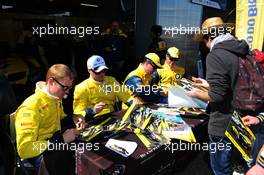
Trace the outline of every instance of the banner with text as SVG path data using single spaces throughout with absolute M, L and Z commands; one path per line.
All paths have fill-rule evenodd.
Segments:
M 236 3 L 236 36 L 238 39 L 242 39 L 246 40 L 249 45 L 251 49 L 257 49 L 262 50 L 263 45 L 264 31 L 264 0 L 237 0 Z

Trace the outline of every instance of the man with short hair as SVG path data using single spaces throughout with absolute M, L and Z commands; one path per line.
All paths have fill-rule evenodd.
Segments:
M 180 57 L 180 52 L 178 48 L 174 47 L 170 47 L 167 51 L 165 62 L 162 69 L 157 69 L 157 73 L 156 71 L 154 74 L 153 82 L 161 86 L 161 87 L 166 95 L 168 95 L 168 88 L 171 86 L 175 86 L 181 79 L 184 75 L 185 73 L 185 69 L 182 67 L 176 65 L 176 62 L 179 61 Z
M 126 78 L 124 82 L 125 85 L 128 90 L 133 98 L 134 100 L 135 98 L 136 103 L 143 103 L 147 102 L 156 103 L 166 103 L 168 102 L 168 98 L 164 96 L 164 92 L 160 89 L 156 85 L 152 84 L 153 77 L 153 73 L 155 72 L 157 68 L 162 68 L 162 66 L 160 63 L 160 59 L 158 55 L 154 53 L 149 53 L 145 55 L 143 62 L 139 64 L 138 68 L 129 73 Z
M 206 75 L 206 79 L 209 84 L 209 90 L 205 92 L 195 89 L 189 92 L 188 91 L 189 96 L 195 97 L 205 101 L 209 101 L 210 109 L 211 109 L 210 114 L 208 128 L 210 148 L 209 152 L 211 161 L 211 167 L 216 175 L 231 175 L 233 171 L 231 156 L 232 158 L 231 143 L 225 135 L 225 132 L 231 118 L 233 112 L 232 103 L 234 91 L 238 74 L 238 70 L 239 56 L 243 57 L 247 55 L 249 50 L 248 44 L 244 41 L 236 40 L 234 36 L 231 33 L 233 26 L 232 24 L 224 23 L 220 17 L 213 17 L 205 20 L 202 25 L 203 33 L 198 34 L 196 38 L 203 43 L 210 49 L 210 53 L 206 56 L 206 64 L 207 70 Z M 219 149 L 218 145 L 224 145 L 224 149 Z
M 46 75 L 46 82 L 42 81 L 36 83 L 36 88 L 35 93 L 26 99 L 18 108 L 15 113 L 16 117 L 15 121 L 17 149 L 19 156 L 24 159 L 28 159 L 36 168 L 39 168 L 43 153 L 46 153 L 46 151 L 51 144 L 64 143 L 69 143 L 75 140 L 79 133 L 75 128 L 68 129 L 64 132 L 61 131 L 61 120 L 66 117 L 66 116 L 63 110 L 62 99 L 66 97 L 69 90 L 73 85 L 73 75 L 68 66 L 61 64 L 56 64 L 50 67 Z M 48 161 L 45 165 L 56 164 L 56 169 L 60 170 L 64 169 L 67 174 L 71 173 L 66 171 L 63 164 L 64 159 L 57 162 L 55 157 L 54 162 Z M 49 170 L 53 172 L 54 168 L 50 168 L 47 166 Z M 51 155 L 52 153 L 48 151 L 47 155 Z M 72 166 L 72 172 L 74 169 Z
M 87 61 L 87 65 L 88 71 L 90 75 L 88 79 L 85 80 L 79 84 L 75 86 L 73 106 L 74 114 L 84 116 L 91 117 L 105 114 L 114 112 L 114 111 L 118 110 L 122 113 L 121 109 L 115 109 L 115 105 L 117 101 L 121 101 L 129 106 L 129 94 L 122 87 L 115 78 L 110 76 L 106 76 L 108 69 L 103 58 L 97 55 L 92 55 Z M 122 107 L 126 108 L 125 106 Z
M 127 60 L 128 56 L 127 54 L 128 46 L 128 42 L 127 35 L 121 29 L 118 21 L 114 19 L 111 23 L 111 26 L 101 33 L 101 46 L 103 57 L 106 58 L 106 62 L 109 68 L 110 68 L 108 73 L 119 81 L 121 81 L 122 78 L 123 80 L 122 74 L 119 73 L 123 71 L 123 69 L 124 65 Z
M 166 40 L 165 42 L 161 37 L 162 33 L 162 26 L 158 25 L 153 25 L 151 28 L 151 32 L 152 40 L 151 45 L 150 43 L 148 51 L 151 52 L 155 53 L 162 59 L 164 59 L 166 54 L 167 46 Z M 160 61 L 162 62 L 165 60 Z

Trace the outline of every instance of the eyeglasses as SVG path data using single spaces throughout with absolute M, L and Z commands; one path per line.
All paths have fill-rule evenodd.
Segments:
M 177 58 L 169 57 L 170 61 L 179 61 L 179 58 Z
M 146 57 L 145 56 L 145 60 L 152 65 L 153 69 L 157 69 L 158 68 L 152 60 Z
M 54 78 L 52 78 L 55 82 L 59 84 L 64 91 L 70 90 L 73 86 L 74 85 L 68 86 L 64 85 L 59 82 L 59 81 Z

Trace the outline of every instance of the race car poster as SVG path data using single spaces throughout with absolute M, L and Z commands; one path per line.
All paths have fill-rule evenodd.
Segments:
M 241 118 L 241 117 L 237 111 L 234 111 L 232 118 L 229 124 L 225 133 L 225 134 L 230 140 L 238 150 L 239 150 L 243 157 L 246 161 L 250 161 L 252 156 L 253 146 L 256 139 L 249 127 L 245 126 Z

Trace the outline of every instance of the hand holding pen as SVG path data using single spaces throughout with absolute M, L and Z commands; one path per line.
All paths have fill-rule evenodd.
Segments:
M 73 118 L 74 122 L 76 126 L 77 131 L 78 130 L 81 130 L 85 128 L 85 121 L 84 117 L 83 117 L 79 115 L 74 115 Z
M 108 105 L 102 102 L 100 102 L 94 105 L 94 111 L 96 114 L 102 111 L 105 106 L 106 106 Z

